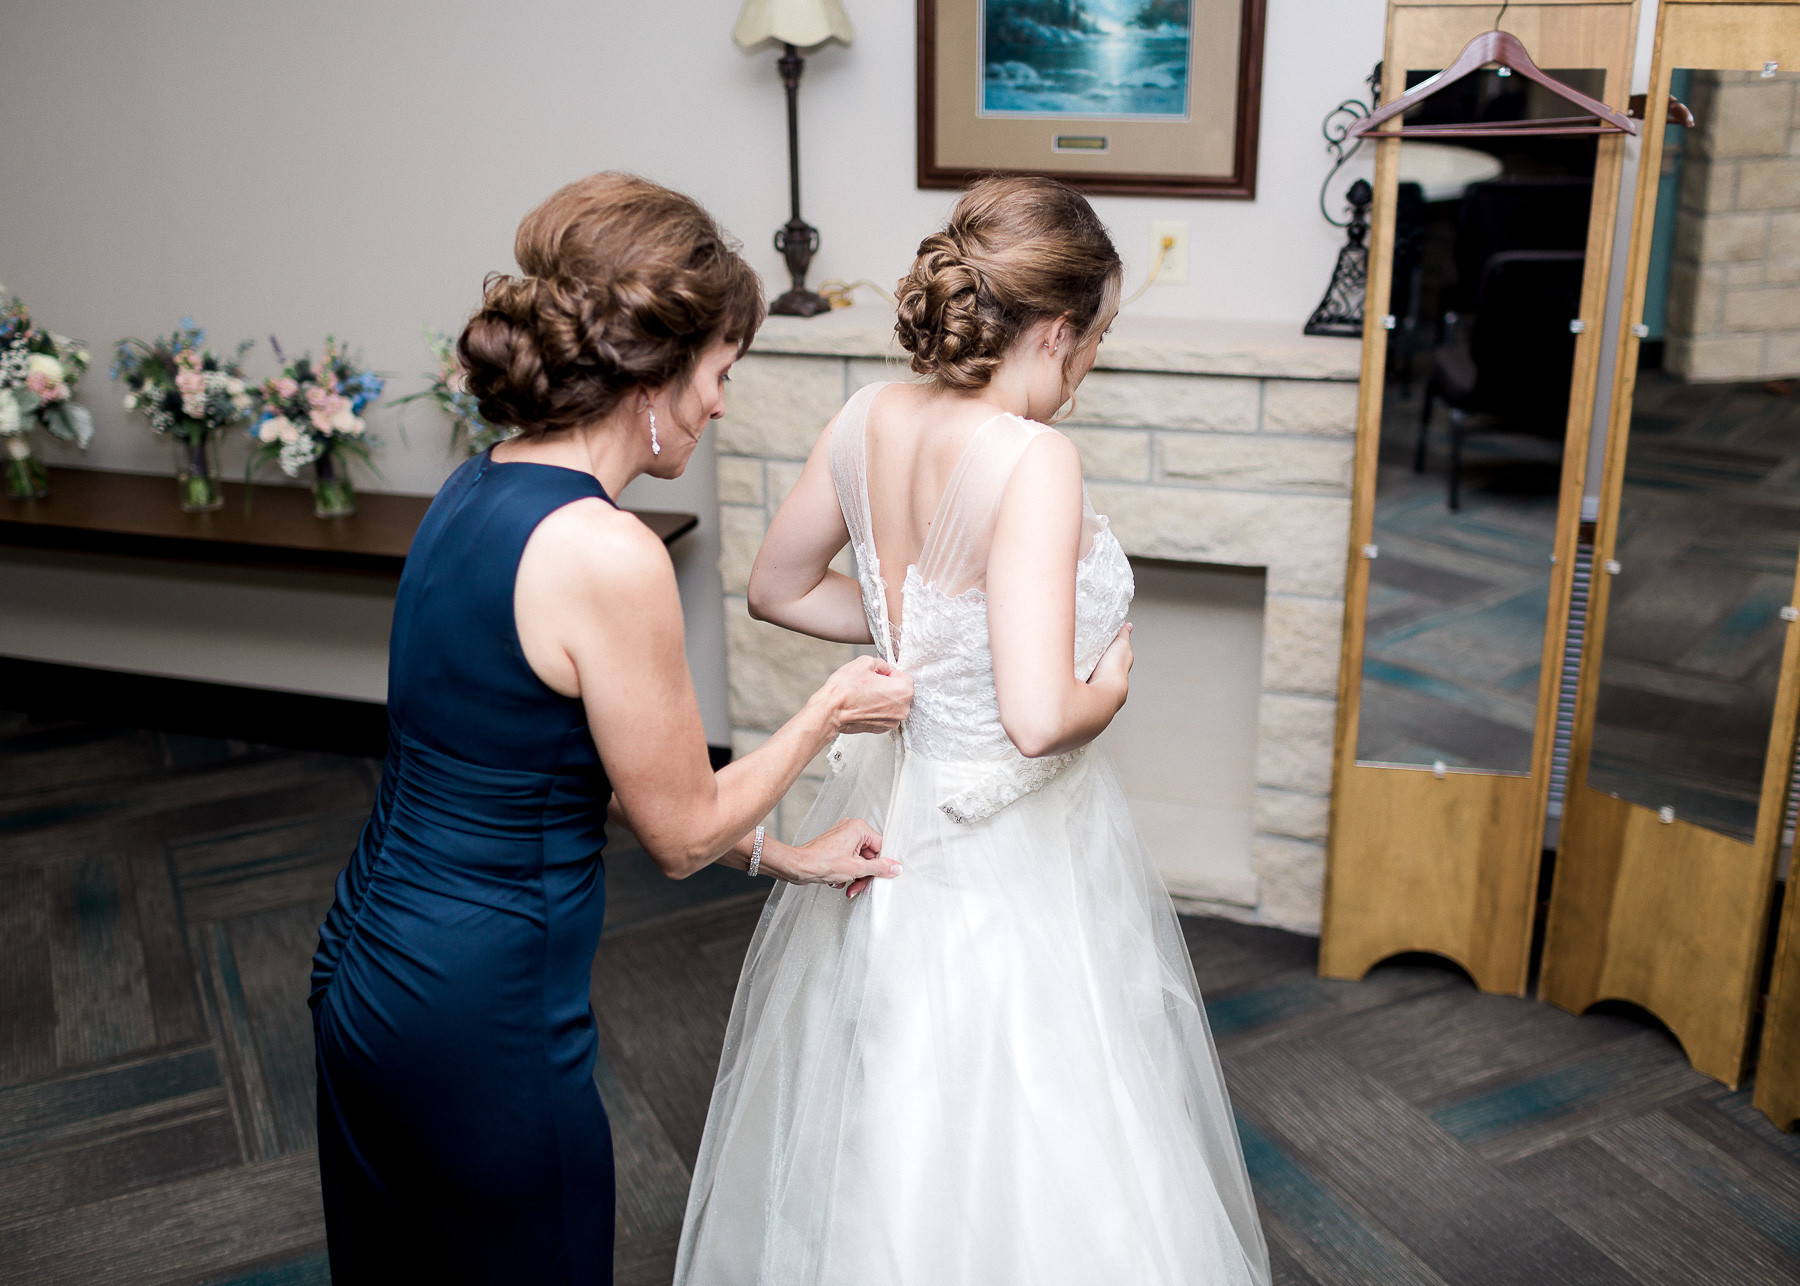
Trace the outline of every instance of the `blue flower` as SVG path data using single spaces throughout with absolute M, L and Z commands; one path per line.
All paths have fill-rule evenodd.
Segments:
M 379 398 L 385 386 L 385 379 L 371 372 L 364 372 L 343 382 L 343 393 L 351 399 L 353 413 L 360 414 L 365 406 Z

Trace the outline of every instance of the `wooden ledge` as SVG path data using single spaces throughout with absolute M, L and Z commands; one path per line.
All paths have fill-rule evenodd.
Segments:
M 181 513 L 172 476 L 60 467 L 50 470 L 50 497 L 37 501 L 0 501 L 0 545 L 198 562 L 399 576 L 415 532 L 431 501 L 431 497 L 359 492 L 359 513 L 349 518 L 323 520 L 313 517 L 311 488 L 257 484 L 246 516 L 244 485 L 225 482 L 225 506 L 209 514 Z M 699 524 L 695 515 L 662 511 L 631 510 L 667 545 Z

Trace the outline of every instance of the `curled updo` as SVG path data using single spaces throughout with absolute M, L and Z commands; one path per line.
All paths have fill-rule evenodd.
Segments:
M 1082 195 L 1058 181 L 1036 177 L 992 177 L 976 181 L 959 200 L 946 227 L 922 240 L 913 268 L 899 284 L 897 333 L 900 344 L 912 354 L 911 369 L 948 389 L 972 393 L 984 388 L 1021 332 L 1043 319 L 1065 317 L 1079 338 L 1068 349 L 1071 360 L 1116 308 L 1123 266 L 1106 230 Z
M 482 303 L 463 331 L 456 350 L 483 419 L 497 426 L 517 426 L 526 437 L 603 418 L 635 387 L 653 388 L 688 379 L 701 352 L 717 338 L 736 342 L 742 355 L 765 316 L 761 281 L 714 221 L 693 199 L 634 175 L 601 173 L 567 184 L 524 218 L 515 236 L 515 255 L 524 275 L 489 274 Z

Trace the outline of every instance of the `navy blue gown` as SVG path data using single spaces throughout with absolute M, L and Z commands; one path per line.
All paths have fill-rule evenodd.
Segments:
M 317 1048 L 319 1153 L 332 1273 L 336 1286 L 368 1282 L 611 1283 L 615 1182 L 609 1124 L 592 1075 L 598 1046 L 588 984 L 604 915 L 603 829 L 610 788 L 578 701 L 555 694 L 529 669 L 514 626 L 514 580 L 524 545 L 542 518 L 570 502 L 606 494 L 591 474 L 545 465 L 493 462 L 483 454 L 459 468 L 434 500 L 415 538 L 398 591 L 390 648 L 390 745 L 377 802 L 322 925 L 310 990 Z

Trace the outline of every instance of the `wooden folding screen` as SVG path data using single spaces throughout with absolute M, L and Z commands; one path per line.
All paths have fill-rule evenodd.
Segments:
M 1378 142 L 1349 555 L 1331 821 L 1320 970 L 1327 977 L 1358 978 L 1387 956 L 1409 951 L 1433 951 L 1462 965 L 1485 992 L 1525 993 L 1560 670 L 1569 604 L 1623 145 L 1622 135 L 1610 135 L 1597 143 L 1579 322 L 1566 428 L 1553 566 L 1544 621 L 1534 729 L 1524 772 L 1357 761 L 1371 558 L 1379 554 L 1372 537 L 1389 331 L 1379 323 L 1392 285 L 1400 141 Z M 1499 25 L 1519 38 L 1542 69 L 1596 69 L 1604 73 L 1603 102 L 1621 112 L 1626 107 L 1638 12 L 1635 1 L 1509 4 Z M 1447 68 L 1472 38 L 1495 25 L 1498 4 L 1390 1 L 1385 55 L 1384 102 L 1405 93 L 1408 71 Z
M 1618 562 L 1622 497 L 1627 479 L 1640 342 L 1636 327 L 1621 327 L 1595 555 L 1596 572 L 1580 681 L 1571 768 L 1540 986 L 1541 998 L 1578 1013 L 1603 1000 L 1625 1000 L 1656 1014 L 1679 1039 L 1696 1068 L 1734 1087 L 1742 1074 L 1753 1020 L 1794 748 L 1796 707 L 1800 702 L 1800 590 L 1792 584 L 1797 548 L 1787 549 L 1784 598 L 1762 604 L 1750 626 L 1773 631 L 1788 623 L 1772 717 L 1746 749 L 1762 756 L 1760 799 L 1744 803 L 1747 814 L 1734 829 L 1702 814 L 1691 820 L 1675 802 L 1656 807 L 1655 787 L 1636 789 L 1613 765 L 1597 790 L 1596 719 L 1607 656 L 1607 617 L 1619 576 L 1638 569 Z M 1633 322 L 1643 314 L 1664 158 L 1666 106 L 1676 69 L 1727 73 L 1739 84 L 1800 70 L 1800 6 L 1790 3 L 1715 3 L 1708 0 L 1663 0 L 1644 131 L 1624 308 Z M 1800 936 L 1790 895 L 1757 1092 L 1757 1102 L 1786 1128 L 1800 1112 Z M 1702 129 L 1721 105 L 1694 100 Z M 1800 332 L 1800 308 L 1791 323 Z

